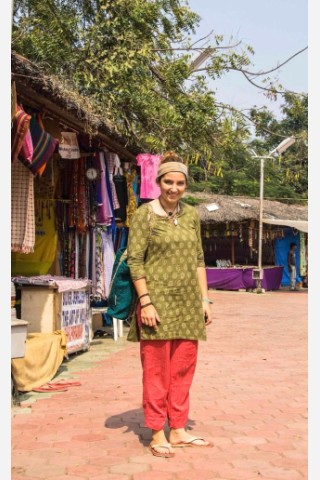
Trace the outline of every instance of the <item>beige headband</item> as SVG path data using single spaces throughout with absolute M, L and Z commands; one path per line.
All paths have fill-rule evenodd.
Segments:
M 188 178 L 188 170 L 187 166 L 182 163 L 173 161 L 174 162 L 168 162 L 164 163 L 159 166 L 156 178 L 157 179 L 163 175 L 164 175 L 170 172 L 179 172 L 183 173 L 186 177 L 187 180 Z

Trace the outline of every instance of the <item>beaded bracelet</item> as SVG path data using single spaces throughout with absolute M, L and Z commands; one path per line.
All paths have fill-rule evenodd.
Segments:
M 153 304 L 154 303 L 151 302 L 147 303 L 143 305 L 142 304 L 140 308 L 142 309 L 148 306 L 153 305 Z
M 138 298 L 139 301 L 142 297 L 149 296 L 149 293 L 147 293 L 140 295 Z

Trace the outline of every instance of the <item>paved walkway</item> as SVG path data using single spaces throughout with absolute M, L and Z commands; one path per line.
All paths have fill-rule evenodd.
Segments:
M 123 338 L 116 342 L 109 338 L 102 338 L 94 341 L 89 351 L 74 356 L 62 365 L 58 377 L 81 381 L 81 386 L 72 387 L 66 392 L 47 394 L 28 393 L 23 395 L 21 406 L 12 408 L 12 480 L 258 480 L 300 480 L 307 478 L 307 291 L 292 292 L 282 291 L 259 294 L 239 292 L 210 291 L 210 296 L 214 301 L 215 324 L 208 328 L 208 341 L 200 344 L 199 361 L 191 393 L 189 428 L 193 433 L 214 440 L 215 448 L 191 448 L 177 449 L 175 458 L 167 459 L 153 457 L 147 448 L 151 433 L 144 427 L 141 405 L 141 370 L 137 344 L 127 343 Z

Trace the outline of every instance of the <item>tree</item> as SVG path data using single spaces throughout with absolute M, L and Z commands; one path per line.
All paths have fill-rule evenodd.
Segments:
M 14 4 L 14 15 L 12 45 L 17 52 L 36 62 L 48 76 L 53 74 L 73 85 L 80 94 L 93 100 L 98 113 L 108 119 L 120 133 L 143 150 L 158 153 L 170 149 L 175 150 L 194 165 L 201 165 L 207 182 L 211 180 L 214 187 L 225 192 L 236 192 L 247 188 L 244 172 L 251 169 L 245 165 L 247 158 L 244 145 L 250 138 L 249 122 L 257 121 L 260 129 L 271 125 L 261 122 L 256 115 L 248 116 L 217 101 L 215 93 L 210 90 L 203 69 L 197 68 L 193 58 L 195 53 L 208 53 L 209 59 L 204 71 L 214 79 L 225 74 L 231 69 L 241 72 L 251 81 L 253 75 L 249 70 L 253 49 L 240 43 L 225 45 L 223 36 L 212 36 L 210 47 L 204 47 L 205 39 L 192 43 L 191 33 L 195 33 L 199 20 L 198 15 L 190 10 L 186 2 L 174 0 L 61 0 L 16 0 Z M 269 94 L 276 94 L 276 85 L 272 84 L 265 88 Z M 290 133 L 283 126 L 282 133 L 286 136 Z
M 274 162 L 267 162 L 266 194 L 271 197 L 286 198 L 302 198 L 306 199 L 308 196 L 308 148 L 307 144 L 308 138 L 308 97 L 299 97 L 287 92 L 284 96 L 285 102 L 282 106 L 283 119 L 279 120 L 275 119 L 273 115 L 265 109 L 264 111 L 251 110 L 251 116 L 255 119 L 257 139 L 252 143 L 259 149 L 262 145 L 265 152 L 270 150 L 276 146 L 287 132 L 292 132 L 289 134 L 297 139 L 296 143 L 287 150 Z

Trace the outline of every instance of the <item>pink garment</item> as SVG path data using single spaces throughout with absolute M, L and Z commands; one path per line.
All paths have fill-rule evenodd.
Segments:
M 156 176 L 160 162 L 161 156 L 159 155 L 154 155 L 147 153 L 137 155 L 137 165 L 141 167 L 141 174 L 140 197 L 142 199 L 154 199 L 160 196 L 160 189 L 156 182 Z
M 26 161 L 30 164 L 32 163 L 33 151 L 34 151 L 30 129 L 28 129 L 27 133 L 24 139 L 21 149 L 19 153 L 19 158 L 21 158 Z
M 107 225 L 111 224 L 112 219 L 113 215 L 112 207 L 110 204 L 108 193 L 107 191 L 106 176 L 108 173 L 106 167 L 104 153 L 103 151 L 99 151 L 97 155 L 98 163 L 100 172 L 100 176 L 99 180 L 100 184 L 102 201 L 102 205 L 98 205 L 97 218 L 97 223 L 102 224 L 107 224 Z

